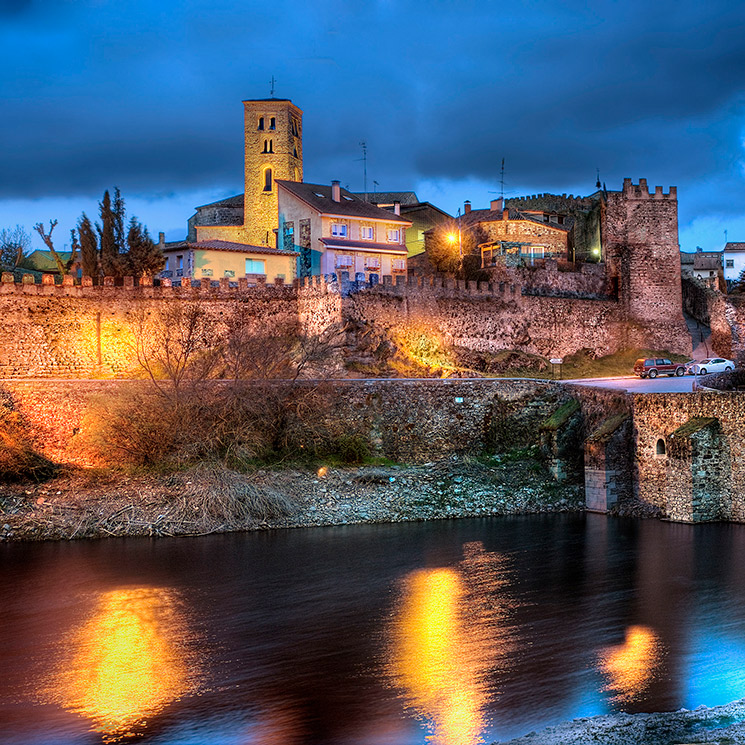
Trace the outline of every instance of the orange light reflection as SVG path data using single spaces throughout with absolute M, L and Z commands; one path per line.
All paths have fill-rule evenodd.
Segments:
M 507 605 L 498 601 L 497 591 L 504 582 L 499 576 L 499 558 L 484 552 L 480 544 L 466 544 L 466 558 L 457 569 L 443 568 L 414 571 L 405 579 L 401 601 L 392 626 L 390 673 L 396 685 L 402 690 L 406 703 L 428 722 L 432 733 L 427 740 L 437 745 L 476 745 L 484 742 L 482 735 L 486 725 L 485 712 L 489 696 L 486 674 L 498 668 L 510 649 L 508 637 L 501 624 L 506 615 Z
M 57 677 L 53 690 L 53 698 L 66 708 L 91 720 L 95 730 L 102 733 L 106 742 L 133 733 L 138 727 L 188 691 L 190 675 L 188 658 L 182 645 L 187 630 L 170 591 L 153 588 L 140 588 L 108 592 L 101 596 L 98 609 L 91 618 L 71 639 L 71 659 Z
M 616 692 L 611 700 L 618 703 L 633 701 L 645 690 L 653 678 L 660 663 L 662 648 L 658 637 L 653 630 L 645 626 L 629 626 L 626 631 L 624 644 L 610 647 L 600 653 L 600 668 L 609 681 L 603 690 Z

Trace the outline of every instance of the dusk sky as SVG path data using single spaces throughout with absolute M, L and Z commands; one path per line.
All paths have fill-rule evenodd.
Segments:
M 1 117 L 0 124 L 0 228 L 58 218 L 57 245 L 69 242 L 69 230 L 84 209 L 93 218 L 103 189 L 120 186 L 131 213 L 170 240 L 183 239 L 193 207 L 243 191 L 243 99 L 268 97 L 274 75 L 277 97 L 290 98 L 304 111 L 304 180 L 326 184 L 335 177 L 355 192 L 363 189 L 361 140 L 368 144 L 368 190 L 411 190 L 453 214 L 469 198 L 477 209 L 498 196 L 501 161 L 504 157 L 506 196 L 545 192 L 588 194 L 595 189 L 596 168 L 609 189 L 620 189 L 623 177 L 646 177 L 651 185 L 678 185 L 681 246 L 685 250 L 721 248 L 725 239 L 745 241 L 744 137 L 745 119 L 745 4 L 737 2 L 459 2 L 372 0 L 368 2 L 215 0 L 0 0 Z

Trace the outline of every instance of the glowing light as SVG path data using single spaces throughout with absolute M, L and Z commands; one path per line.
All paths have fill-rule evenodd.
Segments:
M 185 635 L 185 626 L 169 591 L 152 588 L 113 591 L 103 595 L 96 613 L 71 639 L 71 658 L 55 681 L 53 697 L 66 708 L 91 720 L 93 729 L 101 733 L 105 742 L 134 734 L 138 727 L 188 691 L 190 674 L 188 661 L 181 643 Z
M 430 724 L 431 733 L 427 740 L 435 745 L 476 745 L 484 742 L 481 734 L 486 727 L 485 712 L 489 696 L 487 674 L 494 673 L 506 659 L 512 645 L 502 624 L 507 613 L 507 603 L 498 601 L 498 591 L 504 583 L 500 557 L 484 552 L 481 544 L 466 544 L 464 560 L 457 569 L 443 568 L 415 571 L 406 578 L 399 607 L 392 624 L 390 675 L 403 693 L 406 703 Z
M 317 476 L 320 478 L 325 478 L 327 474 L 328 470 L 327 467 L 323 466 L 319 468 L 317 472 Z
M 447 235 L 447 239 L 450 244 L 454 243 L 457 241 L 457 237 L 455 234 L 451 233 Z
M 644 626 L 630 626 L 626 631 L 624 644 L 611 647 L 600 653 L 600 668 L 608 679 L 608 683 L 603 690 L 616 692 L 612 700 L 618 703 L 633 701 L 646 689 L 653 678 L 659 665 L 662 651 L 660 642 L 654 631 Z

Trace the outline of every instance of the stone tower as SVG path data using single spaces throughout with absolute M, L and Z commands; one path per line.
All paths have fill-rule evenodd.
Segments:
M 271 98 L 244 101 L 245 157 L 244 234 L 248 244 L 274 246 L 278 215 L 277 179 L 303 181 L 302 138 L 302 111 L 289 100 Z
M 644 177 L 635 185 L 630 178 L 625 178 L 621 192 L 608 192 L 602 229 L 606 263 L 609 277 L 617 283 L 618 296 L 629 322 L 629 337 L 626 345 L 690 354 L 691 342 L 682 312 L 682 295 L 678 235 L 678 208 L 676 187 L 671 186 L 667 194 L 660 185 L 651 194 Z

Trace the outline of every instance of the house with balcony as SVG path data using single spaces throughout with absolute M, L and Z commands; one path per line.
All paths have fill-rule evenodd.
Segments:
M 406 276 L 407 270 L 406 230 L 413 223 L 400 214 L 400 210 L 395 204 L 392 212 L 382 209 L 341 188 L 337 180 L 329 186 L 277 179 L 278 197 L 278 248 L 299 253 L 297 276 L 329 275 L 334 274 L 341 278 L 345 275 L 352 280 L 378 282 L 384 277 Z

